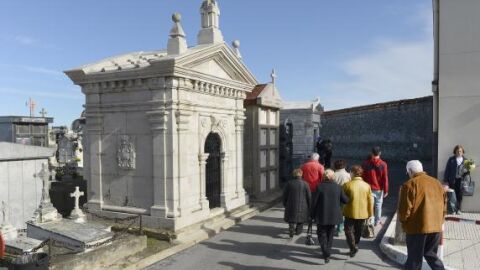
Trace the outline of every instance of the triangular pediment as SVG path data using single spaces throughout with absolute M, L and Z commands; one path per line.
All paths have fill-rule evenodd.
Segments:
M 222 43 L 220 44 L 210 45 L 192 49 L 185 55 L 180 56 L 176 60 L 176 65 L 204 74 L 223 79 L 231 80 L 247 84 L 254 85 L 258 84 L 257 80 L 245 65 L 232 51 L 226 44 Z
M 228 73 L 228 71 L 224 70 L 226 69 L 220 65 L 216 60 L 212 59 L 212 60 L 204 62 L 198 65 L 191 67 L 193 70 L 206 74 L 225 79 L 234 79 Z

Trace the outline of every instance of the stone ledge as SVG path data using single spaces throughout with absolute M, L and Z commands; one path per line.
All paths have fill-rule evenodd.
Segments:
M 392 220 L 381 241 L 380 246 L 380 250 L 390 259 L 399 264 L 403 266 L 407 259 L 407 254 L 406 247 L 402 248 L 398 246 L 391 244 L 391 240 L 393 241 L 395 234 L 395 230 L 397 219 L 396 213 Z M 428 265 L 424 259 L 423 261 L 422 270 L 429 270 L 431 269 Z M 456 270 L 456 269 L 446 266 L 445 267 L 446 270 Z

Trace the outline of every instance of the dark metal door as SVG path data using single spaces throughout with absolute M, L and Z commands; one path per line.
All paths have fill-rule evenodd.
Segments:
M 209 201 L 209 205 L 211 209 L 216 208 L 221 206 L 220 202 L 221 184 L 221 140 L 217 133 L 210 133 L 207 138 L 205 144 L 205 153 L 209 154 L 206 165 L 206 196 Z

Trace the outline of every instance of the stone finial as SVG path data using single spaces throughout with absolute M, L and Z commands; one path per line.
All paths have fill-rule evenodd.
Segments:
M 232 43 L 232 44 L 234 51 L 235 55 L 240 59 L 242 59 L 242 56 L 240 52 L 240 41 L 238 40 L 234 40 Z
M 179 13 L 174 13 L 172 16 L 172 21 L 174 22 L 174 26 L 172 28 L 170 32 L 170 38 L 168 42 L 168 47 L 167 51 L 168 55 L 178 55 L 183 53 L 187 51 L 188 48 L 186 40 L 186 35 L 180 22 L 181 22 L 181 14 Z
M 201 17 L 201 25 L 202 29 L 200 31 L 197 36 L 199 45 L 207 44 L 211 44 L 224 42 L 223 36 L 219 28 L 219 22 L 220 10 L 218 4 L 216 0 L 204 0 L 200 9 Z

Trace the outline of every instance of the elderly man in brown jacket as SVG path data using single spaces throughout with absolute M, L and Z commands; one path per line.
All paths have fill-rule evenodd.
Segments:
M 408 254 L 407 261 L 405 265 L 405 269 L 410 270 L 418 270 L 422 269 L 423 256 L 432 270 L 444 270 L 444 266 L 441 260 L 437 256 L 437 252 L 441 237 L 442 227 L 446 211 L 446 195 L 440 181 L 427 175 L 423 170 L 422 164 L 418 160 L 408 161 L 406 168 L 410 179 L 402 185 L 400 193 L 398 216 L 406 235 Z

